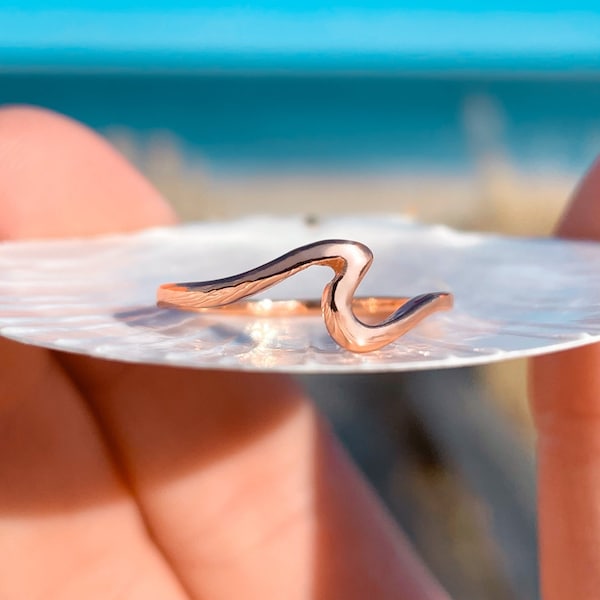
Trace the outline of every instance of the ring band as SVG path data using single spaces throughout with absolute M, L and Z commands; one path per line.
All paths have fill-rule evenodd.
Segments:
M 267 318 L 308 317 L 322 314 L 321 300 L 311 299 L 277 300 L 264 299 L 238 301 L 232 304 L 194 309 L 192 310 L 203 313 L 218 313 L 236 316 L 247 316 Z M 361 319 L 366 319 L 367 323 L 373 323 L 386 317 L 406 303 L 411 298 L 407 297 L 355 297 L 352 301 L 352 312 Z M 159 306 L 173 308 L 181 308 L 178 306 L 160 302 Z
M 211 281 L 163 284 L 157 290 L 157 305 L 161 307 L 203 312 L 207 309 L 218 309 L 229 314 L 276 317 L 285 316 L 307 316 L 318 311 L 322 313 L 329 334 L 340 346 L 354 352 L 368 352 L 382 348 L 410 330 L 419 322 L 434 312 L 451 309 L 454 297 L 448 292 L 425 293 L 411 298 L 401 297 L 384 297 L 354 298 L 354 293 L 370 267 L 374 256 L 369 248 L 360 242 L 345 240 L 324 240 L 300 247 L 259 267 L 233 276 Z M 324 288 L 320 302 L 309 300 L 274 301 L 268 300 L 241 301 L 268 288 L 313 265 L 328 266 L 334 270 L 334 277 Z

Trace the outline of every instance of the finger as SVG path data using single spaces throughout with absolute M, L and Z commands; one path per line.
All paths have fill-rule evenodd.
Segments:
M 538 434 L 539 524 L 542 589 L 544 600 L 569 600 L 573 598 L 595 598 L 600 588 L 600 448 L 600 344 L 585 347 L 532 359 L 530 369 L 531 403 Z M 600 163 L 590 171 L 575 195 L 557 231 L 559 236 L 600 241 Z
M 123 231 L 172 223 L 175 218 L 173 212 L 144 178 L 111 149 L 107 142 L 83 126 L 65 117 L 38 109 L 16 107 L 0 109 L 0 165 L 2 177 L 0 196 L 2 215 L 0 222 L 0 239 L 71 236 Z
M 361 598 L 370 592 L 380 597 L 423 599 L 442 596 L 418 563 L 390 519 L 321 425 L 307 401 L 288 378 L 127 366 L 74 357 L 62 358 L 82 391 L 94 399 L 94 407 L 122 458 L 152 534 L 188 588 L 200 597 L 288 597 Z M 73 226 L 90 233 L 101 232 L 98 219 L 93 225 L 86 221 Z M 111 215 L 110 230 L 122 228 L 119 212 Z M 121 196 L 114 203 L 134 212 L 134 208 Z M 136 220 L 128 214 L 127 226 Z M 86 187 L 96 185 L 92 177 Z M 35 211 L 28 220 L 36 222 Z M 140 217 L 140 227 L 148 222 Z
M 0 379 L 0 599 L 11 600 L 51 598 L 55 600 L 101 600 L 108 598 L 138 600 L 183 600 L 187 597 L 159 551 L 149 540 L 138 511 L 114 467 L 94 421 L 75 388 L 47 351 L 22 345 L 6 340 L 0 340 L 0 358 L 3 367 Z
M 80 362 L 76 379 L 93 399 L 114 437 L 153 531 L 188 588 L 199 597 L 218 599 L 242 595 L 246 598 L 285 598 L 361 599 L 368 597 L 420 600 L 446 598 L 412 554 L 404 538 L 298 390 L 286 379 L 239 373 L 217 373 L 135 367 L 113 378 L 110 363 L 103 372 L 90 366 L 87 374 Z
M 573 198 L 556 230 L 558 237 L 588 240 L 600 240 L 600 218 L 599 214 L 600 200 L 600 158 L 592 167 L 574 193 Z
M 61 600 L 85 598 L 92 600 L 110 598 L 183 600 L 187 596 L 158 549 L 150 541 L 136 505 L 114 466 L 94 420 L 75 387 L 48 351 L 0 339 L 0 362 L 2 369 L 0 380 L 0 598 L 7 600 L 46 598 Z M 51 174 L 63 168 L 61 161 L 69 158 L 66 145 L 56 153 L 51 144 L 68 138 L 71 126 L 63 120 L 30 110 L 0 111 L 0 228 L 6 236 L 15 238 L 27 231 L 46 235 L 55 231 L 29 219 L 22 221 L 16 216 L 27 214 L 37 218 L 31 207 L 37 205 L 46 220 L 45 226 L 74 230 L 65 217 L 51 210 L 51 199 L 44 195 L 42 181 L 46 168 Z M 27 182 L 21 184 L 18 196 L 11 186 L 17 179 L 15 170 L 32 179 L 27 166 L 29 144 L 32 148 L 31 156 L 42 156 L 41 144 L 47 148 L 43 168 L 37 174 L 38 181 L 27 187 Z M 72 147 L 71 152 L 85 151 L 89 160 L 102 160 L 106 148 L 95 148 L 92 135 L 85 132 L 83 144 Z M 62 131 L 66 136 L 46 140 Z M 110 174 L 117 178 L 121 173 L 117 170 Z M 57 130 L 56 120 L 63 124 Z

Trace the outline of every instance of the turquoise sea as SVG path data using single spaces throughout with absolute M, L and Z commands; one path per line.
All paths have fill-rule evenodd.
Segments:
M 0 103 L 27 103 L 49 107 L 83 121 L 101 131 L 124 128 L 142 143 L 158 132 L 171 132 L 191 159 L 199 158 L 213 171 L 375 170 L 404 172 L 417 169 L 468 170 L 483 156 L 501 156 L 523 170 L 555 169 L 581 172 L 600 151 L 600 76 L 514 76 L 372 75 L 327 75 L 145 74 L 11 73 L 0 73 Z

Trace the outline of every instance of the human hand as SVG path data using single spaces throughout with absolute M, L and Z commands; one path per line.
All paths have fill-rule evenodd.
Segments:
M 542 594 L 544 600 L 591 600 L 600 598 L 600 343 L 541 357 L 532 360 L 530 369 L 531 403 L 538 434 L 538 465 L 539 527 Z M 557 230 L 560 237 L 600 241 L 600 163 L 596 163 L 576 193 Z
M 89 600 L 278 599 L 295 600 L 375 599 L 440 600 L 447 598 L 411 551 L 397 527 L 344 454 L 303 394 L 288 377 L 129 365 L 64 354 L 0 339 L 0 599 L 5 600 Z M 155 190 L 104 142 L 85 128 L 56 115 L 31 108 L 0 109 L 0 239 L 92 235 L 174 223 L 174 216 Z

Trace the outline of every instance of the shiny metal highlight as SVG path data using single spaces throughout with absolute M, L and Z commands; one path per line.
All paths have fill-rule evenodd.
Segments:
M 300 271 L 314 265 L 331 267 L 335 273 L 333 279 L 324 288 L 319 307 L 330 335 L 339 345 L 353 352 L 368 352 L 382 348 L 410 330 L 425 317 L 437 311 L 450 309 L 453 304 L 452 294 L 445 292 L 426 293 L 410 298 L 388 298 L 384 297 L 354 298 L 354 293 L 374 260 L 371 250 L 360 242 L 344 240 L 325 240 L 303 246 L 263 265 L 240 274 L 212 281 L 162 284 L 157 291 L 157 304 L 161 307 L 203 312 L 208 309 L 217 309 L 228 313 L 270 317 L 281 316 L 306 316 L 315 310 L 317 302 L 304 300 L 274 301 L 264 300 L 240 302 L 246 298 L 267 289 Z M 383 320 L 373 323 L 374 316 Z

